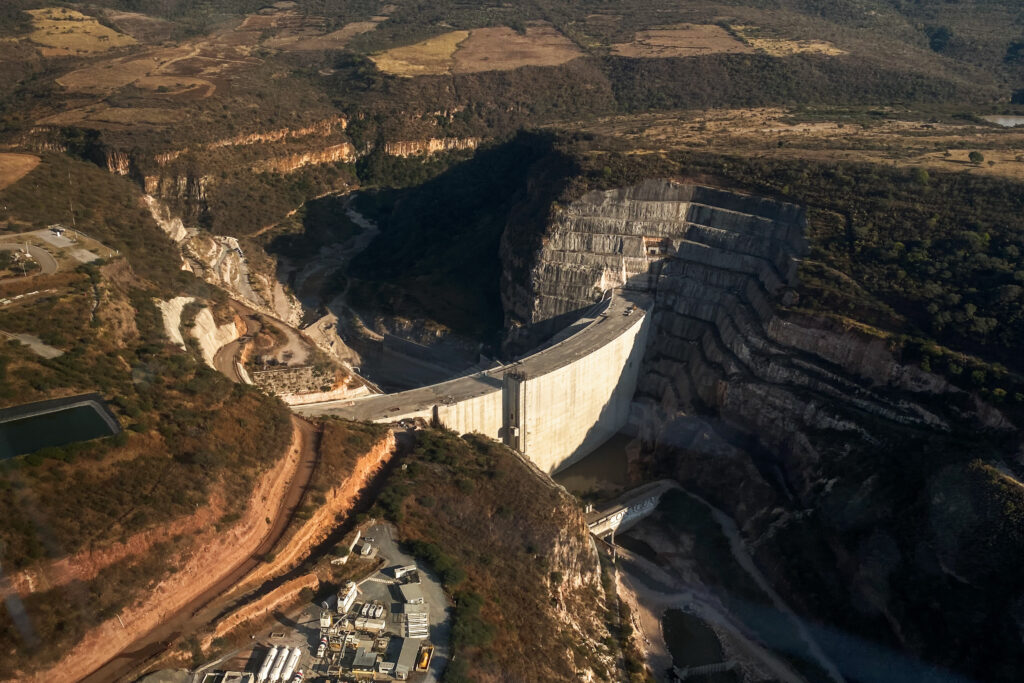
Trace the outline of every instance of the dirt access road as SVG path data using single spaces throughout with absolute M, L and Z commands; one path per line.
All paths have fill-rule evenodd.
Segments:
M 212 583 L 199 595 L 159 626 L 135 641 L 118 655 L 82 680 L 88 683 L 105 683 L 132 678 L 146 662 L 163 651 L 182 634 L 197 631 L 207 620 L 201 612 L 261 564 L 263 556 L 275 546 L 287 528 L 302 499 L 316 465 L 320 435 L 313 425 L 296 416 L 292 416 L 293 428 L 300 434 L 301 446 L 297 470 L 265 536 L 259 545 L 252 549 L 246 560 L 229 569 Z
M 261 326 L 254 316 L 254 312 L 248 309 L 234 304 L 233 309 L 242 319 L 246 326 L 246 332 L 242 337 L 225 345 L 218 349 L 214 356 L 214 368 L 235 383 L 243 383 L 243 379 L 239 374 L 236 365 L 240 353 L 244 346 L 249 343 L 260 330 Z

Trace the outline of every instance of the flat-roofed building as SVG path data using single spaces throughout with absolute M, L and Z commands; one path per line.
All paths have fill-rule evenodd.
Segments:
M 421 584 L 417 583 L 407 583 L 399 586 L 400 592 L 404 601 L 409 604 L 421 604 L 424 602 L 424 598 Z
M 416 657 L 419 647 L 419 640 L 406 638 L 402 640 L 396 664 L 394 670 L 395 679 L 406 680 L 411 672 L 413 671 L 416 663 Z

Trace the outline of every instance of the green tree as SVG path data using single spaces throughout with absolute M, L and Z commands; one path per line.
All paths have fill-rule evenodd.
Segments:
M 969 159 L 971 163 L 978 164 L 982 163 L 985 159 L 982 153 L 978 151 L 971 151 L 969 155 Z

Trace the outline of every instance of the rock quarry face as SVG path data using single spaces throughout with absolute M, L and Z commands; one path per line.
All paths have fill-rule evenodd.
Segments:
M 794 606 L 806 613 L 948 666 L 970 672 L 968 658 L 935 648 L 925 607 L 899 587 L 920 579 L 925 565 L 934 590 L 985 591 L 983 583 L 965 588 L 951 565 L 932 550 L 942 532 L 920 510 L 937 501 L 937 487 L 946 485 L 938 466 L 908 453 L 949 453 L 941 445 L 958 434 L 1006 434 L 1013 428 L 997 409 L 916 366 L 899 363 L 886 339 L 863 332 L 855 322 L 796 311 L 798 262 L 807 251 L 804 213 L 799 206 L 667 180 L 649 180 L 623 189 L 591 192 L 565 206 L 556 205 L 534 252 L 524 256 L 509 228 L 503 238 L 503 296 L 508 334 L 506 344 L 514 353 L 538 345 L 615 287 L 646 292 L 654 297 L 653 325 L 630 421 L 652 454 L 652 465 L 708 497 L 734 517 L 755 557 Z M 864 538 L 884 538 L 894 558 L 884 576 L 874 576 L 877 558 Z M 832 593 L 823 588 L 803 578 L 815 572 Z M 930 528 L 924 535 L 906 531 L 910 526 Z

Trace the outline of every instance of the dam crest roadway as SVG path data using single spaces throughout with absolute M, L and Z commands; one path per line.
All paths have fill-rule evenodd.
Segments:
M 435 421 L 460 433 L 478 432 L 512 447 L 549 474 L 582 458 L 627 425 L 647 342 L 653 299 L 648 295 L 619 288 L 587 311 L 580 320 L 532 354 L 511 364 L 421 388 L 390 394 L 305 405 L 294 409 L 307 416 L 336 416 L 354 420 L 389 422 L 418 418 Z

